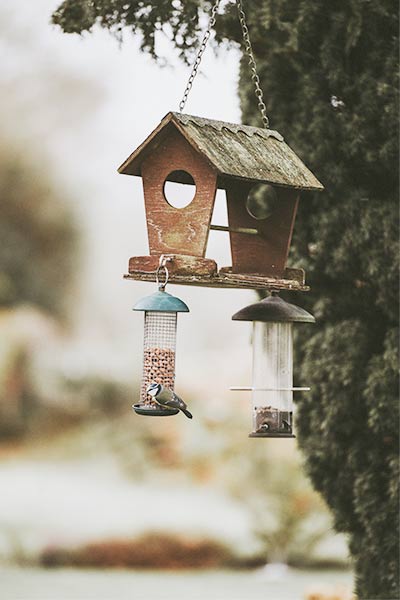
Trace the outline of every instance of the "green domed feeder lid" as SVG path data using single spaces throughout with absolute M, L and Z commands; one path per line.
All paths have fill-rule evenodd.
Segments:
M 132 309 L 138 311 L 170 312 L 189 312 L 188 306 L 180 299 L 164 291 L 160 290 L 139 300 Z

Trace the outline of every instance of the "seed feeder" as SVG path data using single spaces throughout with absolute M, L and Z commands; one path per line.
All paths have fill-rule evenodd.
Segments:
M 211 10 L 210 20 L 177 112 L 168 112 L 159 124 L 119 167 L 119 173 L 142 179 L 149 249 L 148 255 L 130 257 L 126 279 L 158 282 L 160 269 L 165 268 L 165 282 L 156 293 L 138 302 L 133 310 L 145 311 L 144 363 L 140 402 L 133 407 L 138 414 L 161 415 L 177 414 L 175 410 L 159 407 L 147 393 L 147 387 L 151 382 L 160 383 L 173 390 L 175 375 L 175 346 L 177 313 L 189 311 L 184 302 L 164 292 L 167 280 L 175 284 L 224 288 L 263 289 L 274 293 L 283 290 L 308 291 L 303 270 L 286 267 L 299 199 L 302 192 L 323 190 L 323 186 L 285 141 L 280 133 L 270 128 L 241 0 L 236 0 L 240 25 L 263 124 L 262 128 L 204 118 L 182 113 L 217 16 L 220 0 L 215 0 Z M 233 319 L 254 321 L 254 351 L 253 384 L 250 389 L 253 393 L 255 437 L 292 437 L 292 394 L 297 388 L 292 388 L 292 322 L 315 320 L 310 314 L 276 297 L 272 297 L 244 309 L 235 315 Z M 210 231 L 228 232 L 231 254 L 231 265 L 218 265 L 212 257 L 206 256 Z M 217 189 L 225 193 L 228 222 L 227 226 L 212 222 Z M 182 204 L 179 192 L 167 193 L 170 185 L 179 185 L 192 191 L 190 199 Z
M 210 20 L 183 97 L 179 105 L 180 112 L 168 112 L 159 124 L 137 148 L 127 157 L 118 170 L 121 174 L 140 177 L 142 181 L 148 238 L 149 255 L 130 257 L 126 279 L 146 281 L 155 281 L 155 274 L 161 255 L 169 258 L 170 283 L 225 288 L 233 288 L 307 291 L 304 271 L 286 266 L 300 194 L 307 191 L 321 191 L 324 187 L 285 141 L 280 133 L 270 128 L 241 0 L 236 0 L 245 48 L 249 58 L 256 95 L 264 127 L 256 127 L 205 118 L 182 113 L 217 15 L 220 0 L 216 0 L 211 11 Z M 231 265 L 218 265 L 212 257 L 206 256 L 210 231 L 229 233 Z M 228 226 L 212 222 L 217 189 L 225 193 L 228 219 Z M 172 185 L 193 191 L 188 201 L 181 205 L 179 192 L 169 194 L 168 189 Z
M 248 437 L 279 437 L 288 438 L 295 437 L 293 433 L 293 391 L 309 391 L 307 387 L 293 387 L 293 360 L 292 323 L 299 322 L 315 323 L 315 319 L 310 313 L 295 305 L 286 302 L 275 294 L 260 301 L 245 307 L 233 315 L 232 320 L 253 321 L 253 354 L 252 387 L 231 387 L 231 390 L 252 392 L 253 431 Z
M 156 279 L 159 287 L 158 291 L 138 301 L 132 310 L 144 312 L 144 336 L 143 369 L 140 394 L 140 402 L 132 406 L 137 414 L 151 416 L 169 416 L 177 414 L 179 410 L 165 408 L 156 403 L 147 393 L 147 389 L 150 383 L 159 383 L 173 391 L 175 380 L 175 365 L 177 316 L 178 312 L 189 312 L 188 306 L 181 300 L 165 291 L 165 287 L 168 281 L 168 270 L 161 261 L 156 273 Z M 159 277 L 162 270 L 165 274 L 165 281 L 160 284 Z

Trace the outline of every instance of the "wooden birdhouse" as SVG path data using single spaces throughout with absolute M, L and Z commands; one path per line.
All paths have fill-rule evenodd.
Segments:
M 283 137 L 276 131 L 200 118 L 170 111 L 150 135 L 119 168 L 119 173 L 140 176 L 143 182 L 150 255 L 130 258 L 128 278 L 153 281 L 161 255 L 170 259 L 168 266 L 170 282 L 218 287 L 231 287 L 304 290 L 304 271 L 297 269 L 287 269 L 286 264 L 300 192 L 323 189 L 322 185 L 284 141 Z M 205 257 L 210 230 L 229 231 L 232 265 L 218 269 L 215 261 Z M 169 181 L 194 186 L 194 197 L 186 206 L 178 208 L 168 201 L 165 190 Z M 211 224 L 217 188 L 225 190 L 227 199 L 228 227 Z

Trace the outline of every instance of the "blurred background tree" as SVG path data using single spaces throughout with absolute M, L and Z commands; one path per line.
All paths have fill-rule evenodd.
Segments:
M 361 2 L 350 0 L 346 3 L 281 0 L 243 1 L 272 127 L 278 129 L 326 186 L 324 195 L 307 195 L 300 206 L 290 258 L 291 265 L 306 269 L 312 293 L 294 299 L 316 314 L 318 322 L 314 330 L 297 336 L 298 371 L 302 380 L 312 383 L 312 392 L 298 400 L 299 444 L 305 456 L 307 470 L 316 489 L 320 491 L 333 512 L 337 531 L 348 533 L 359 598 L 398 598 L 398 386 L 397 369 L 398 215 L 397 211 L 398 183 L 398 6 L 392 0 Z M 108 0 L 65 0 L 52 17 L 68 33 L 90 31 L 95 23 L 117 34 L 125 27 L 142 36 L 142 49 L 157 58 L 156 34 L 159 30 L 171 38 L 183 59 L 190 62 L 198 45 L 202 12 L 210 10 L 211 2 Z M 261 125 L 246 58 L 242 59 L 239 88 L 244 123 Z M 240 42 L 240 29 L 233 1 L 224 5 L 224 14 L 217 22 L 217 41 Z
M 65 317 L 70 293 L 77 238 L 77 233 L 71 214 L 56 188 L 44 171 L 30 164 L 27 155 L 10 144 L 4 144 L 0 149 L 0 193 L 2 209 L 2 216 L 0 222 L 0 235 L 2 242 L 0 248 L 0 306 L 9 308 L 27 304 L 33 305 L 58 318 Z
M 34 352 L 34 340 L 44 336 L 49 329 L 51 319 L 66 322 L 68 304 L 73 290 L 73 262 L 76 255 L 77 234 L 71 213 L 46 173 L 29 161 L 27 153 L 11 142 L 0 147 L 0 197 L 1 207 L 0 232 L 0 329 L 1 333 L 0 354 L 0 436 L 6 437 L 24 432 L 36 411 L 38 400 L 31 374 L 31 363 Z
M 11 6 L 3 2 L 0 7 L 0 54 L 3 66 L 0 77 L 3 93 L 0 99 L 0 240 L 0 435 L 8 437 L 26 431 L 44 398 L 51 386 L 38 384 L 40 379 L 48 383 L 51 378 L 43 370 L 46 351 L 57 336 L 66 338 L 75 324 L 76 303 L 71 302 L 80 292 L 82 262 L 77 260 L 80 254 L 83 220 L 78 221 L 78 204 L 73 202 L 82 191 L 66 185 L 63 176 L 69 166 L 64 163 L 61 171 L 57 164 L 57 152 L 68 152 L 68 131 L 95 112 L 102 100 L 102 89 L 90 78 L 81 79 L 67 64 L 48 54 L 40 34 L 29 19 L 25 25 Z

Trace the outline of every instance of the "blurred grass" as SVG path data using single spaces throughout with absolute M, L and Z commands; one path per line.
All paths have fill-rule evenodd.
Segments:
M 90 377 L 77 380 L 59 379 L 60 401 L 49 406 L 40 403 L 19 444 L 19 456 L 58 463 L 85 460 L 107 461 L 111 459 L 125 479 L 146 486 L 168 486 L 184 489 L 194 486 L 205 486 L 237 502 L 250 517 L 253 536 L 257 550 L 249 555 L 234 547 L 222 547 L 217 541 L 205 538 L 187 543 L 184 531 L 175 535 L 147 532 L 150 537 L 139 539 L 103 539 L 87 546 L 66 549 L 61 546 L 49 549 L 39 558 L 45 564 L 80 564 L 88 566 L 114 566 L 120 560 L 122 566 L 150 566 L 159 561 L 167 567 L 171 551 L 180 556 L 184 567 L 207 565 L 226 566 L 235 563 L 244 566 L 278 562 L 299 566 L 342 566 L 346 564 L 346 556 L 318 558 L 318 545 L 333 536 L 330 514 L 318 494 L 314 492 L 302 472 L 301 459 L 293 441 L 252 440 L 247 437 L 247 425 L 242 414 L 233 411 L 221 422 L 217 416 L 205 411 L 200 401 L 193 400 L 191 407 L 195 415 L 193 423 L 188 424 L 180 415 L 169 419 L 154 419 L 135 416 L 131 410 L 131 391 L 124 386 L 104 378 Z

